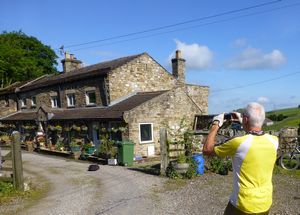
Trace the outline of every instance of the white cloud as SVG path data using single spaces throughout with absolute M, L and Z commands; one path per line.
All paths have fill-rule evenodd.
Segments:
M 262 104 L 267 103 L 270 101 L 267 97 L 264 97 L 262 96 L 257 98 L 257 102 Z
M 235 47 L 243 47 L 247 45 L 248 44 L 248 40 L 245 38 L 239 38 L 235 40 L 233 44 Z
M 245 49 L 228 64 L 229 68 L 244 70 L 259 69 L 275 69 L 277 68 L 286 62 L 286 58 L 285 57 L 279 50 L 275 49 L 272 52 L 268 53 L 264 53 L 260 50 L 255 48 L 250 47 Z
M 186 61 L 186 67 L 189 69 L 193 69 L 197 70 L 204 69 L 208 68 L 212 63 L 213 56 L 213 52 L 206 46 L 200 45 L 196 43 L 191 44 L 187 44 L 178 40 L 175 40 L 176 44 L 176 49 L 181 50 L 182 54 L 182 59 L 183 57 Z M 169 57 L 169 59 L 173 58 L 175 52 L 173 52 Z

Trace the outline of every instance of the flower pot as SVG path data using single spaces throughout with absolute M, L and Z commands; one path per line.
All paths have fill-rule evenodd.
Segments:
M 175 163 L 174 166 L 175 170 L 179 173 L 186 173 L 187 172 L 189 167 L 189 163 Z
M 70 147 L 72 152 L 75 152 L 80 151 L 80 146 L 72 146 Z
M 95 149 L 95 147 L 91 147 L 89 148 L 88 148 L 85 150 L 87 154 L 91 155 L 92 154 L 94 153 Z

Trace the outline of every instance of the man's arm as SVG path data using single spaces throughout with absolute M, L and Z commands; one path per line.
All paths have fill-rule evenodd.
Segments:
M 217 134 L 219 128 L 222 127 L 223 123 L 225 122 L 224 117 L 224 113 L 223 113 L 214 117 L 212 121 L 213 121 L 212 126 L 206 139 L 203 148 L 203 154 L 206 155 L 215 155 L 214 148 L 215 142 L 215 138 Z
M 215 155 L 214 148 L 215 142 L 215 138 L 219 129 L 219 125 L 216 123 L 215 122 L 212 126 L 206 139 L 203 147 L 203 154 L 206 155 Z

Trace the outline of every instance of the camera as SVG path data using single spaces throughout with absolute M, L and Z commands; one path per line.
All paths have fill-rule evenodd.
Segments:
M 230 113 L 225 113 L 224 116 L 224 120 L 231 121 L 233 117 L 234 114 Z
M 225 113 L 224 116 L 224 120 L 231 121 L 239 122 L 238 116 L 234 113 Z

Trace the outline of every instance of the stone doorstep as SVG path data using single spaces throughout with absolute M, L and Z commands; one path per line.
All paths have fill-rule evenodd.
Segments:
M 135 159 L 134 164 L 146 163 L 150 162 L 148 163 L 155 162 L 160 162 L 160 158 L 161 160 L 160 156 L 155 156 L 151 157 L 144 157 L 140 160 L 136 160 Z

